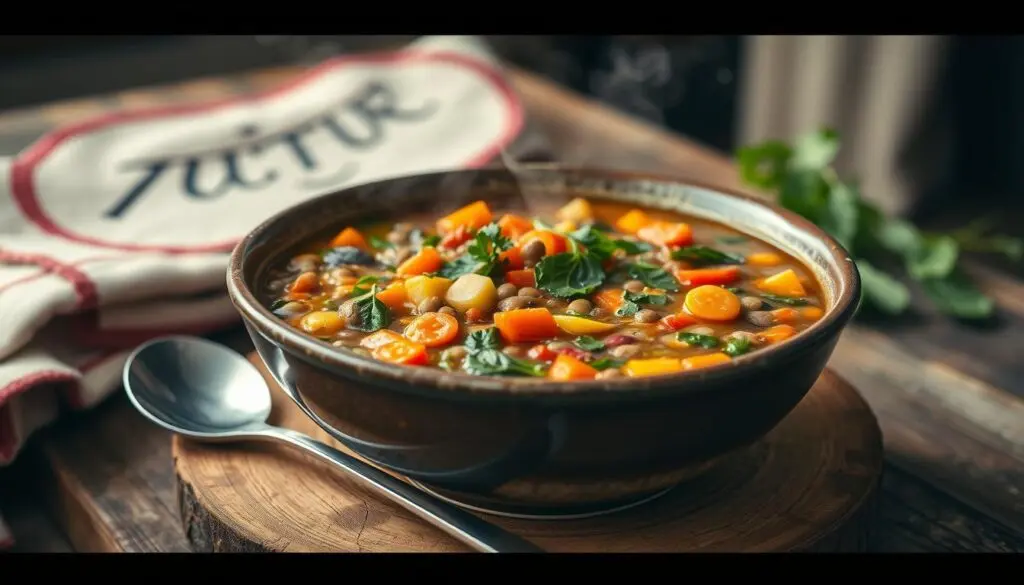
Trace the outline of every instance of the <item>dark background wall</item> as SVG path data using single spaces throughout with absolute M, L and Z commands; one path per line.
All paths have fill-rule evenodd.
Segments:
M 736 91 L 742 52 L 742 38 L 737 36 L 492 36 L 491 41 L 504 58 L 617 107 L 724 151 L 734 150 Z M 404 43 L 414 38 L 407 36 L 89 36 L 10 36 L 0 37 L 0 110 L 65 99 L 271 66 L 314 61 L 333 53 L 364 50 Z M 954 39 L 943 96 L 948 102 L 956 131 L 956 152 L 948 191 L 961 197 L 1003 200 L 1024 188 L 1024 52 L 1024 39 L 1017 37 L 967 37 Z

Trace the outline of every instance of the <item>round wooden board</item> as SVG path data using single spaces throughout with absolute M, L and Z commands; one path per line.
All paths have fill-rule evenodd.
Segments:
M 828 370 L 793 412 L 759 443 L 730 457 L 712 471 L 647 504 L 615 514 L 580 520 L 529 521 L 487 516 L 551 552 L 681 552 L 864 551 L 882 468 L 881 433 L 872 412 L 854 389 Z M 199 551 L 378 552 L 420 552 L 469 551 L 465 546 L 397 506 L 376 498 L 348 482 L 341 474 L 285 445 L 204 445 L 175 436 L 172 445 L 183 525 L 193 548 Z M 274 405 L 272 422 L 299 430 L 340 447 L 298 410 L 272 382 Z M 249 358 L 268 376 L 257 356 Z

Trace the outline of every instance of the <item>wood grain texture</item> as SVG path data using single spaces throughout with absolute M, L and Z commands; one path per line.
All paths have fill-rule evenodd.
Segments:
M 1020 435 L 1020 401 L 1024 388 L 1019 349 L 1024 343 L 1024 283 L 1010 272 L 978 264 L 969 268 L 999 304 L 1001 316 L 988 330 L 978 330 L 923 311 L 902 321 L 860 321 L 845 332 L 830 366 L 861 391 L 881 423 L 886 451 L 886 471 L 872 549 L 891 551 L 1024 551 L 1024 480 L 1024 442 Z M 78 550 L 183 551 L 189 547 L 180 530 L 167 434 L 144 422 L 120 396 L 95 410 L 38 438 L 29 454 L 41 469 L 39 489 L 29 494 L 54 516 Z M 632 169 L 688 177 L 733 188 L 742 188 L 729 158 L 562 89 L 535 76 L 516 71 L 511 78 L 528 106 L 529 116 L 547 132 L 558 160 L 573 164 Z M 0 114 L 0 154 L 14 154 L 58 122 L 65 123 L 126 106 L 116 95 Z M 167 103 L 183 103 L 229 91 L 237 93 L 276 86 L 300 72 L 294 69 L 275 69 L 223 80 L 199 80 L 199 85 L 160 88 Z M 249 351 L 243 334 L 237 331 L 241 350 Z M 11 506 L 0 493 L 0 510 Z
M 834 551 L 865 551 L 883 462 L 881 438 L 875 417 L 856 392 L 831 372 L 826 372 L 798 407 L 758 444 L 729 458 L 720 467 L 650 503 L 611 516 L 569 521 L 529 521 L 489 518 L 552 552 Z M 463 545 L 393 504 L 369 494 L 326 465 L 312 461 L 287 446 L 239 446 L 205 445 L 175 436 L 172 447 L 184 530 L 195 550 L 209 552 L 274 551 L 287 552 L 443 552 L 468 551 Z M 298 430 L 341 447 L 313 423 L 275 386 L 256 354 L 249 356 L 273 388 L 273 422 Z

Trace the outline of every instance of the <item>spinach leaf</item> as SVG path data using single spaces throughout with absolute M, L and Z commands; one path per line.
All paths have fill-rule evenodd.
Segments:
M 955 239 L 949 236 L 939 236 L 930 238 L 922 238 L 921 243 L 907 260 L 907 269 L 910 275 L 916 280 L 941 279 L 951 274 L 956 265 L 959 254 L 959 246 Z
M 744 354 L 748 352 L 752 349 L 752 344 L 748 339 L 740 337 L 731 337 L 726 343 L 722 351 L 731 357 L 736 357 Z
M 464 344 L 469 353 L 490 349 L 498 349 L 500 346 L 500 339 L 497 328 L 491 327 L 486 329 L 482 329 L 475 331 L 468 336 Z
M 280 297 L 279 299 L 274 300 L 271 304 L 269 308 L 270 311 L 273 312 L 287 304 L 289 301 Z
M 468 373 L 474 375 L 515 375 L 540 377 L 545 375 L 545 369 L 543 364 L 514 358 L 496 349 L 488 349 L 468 354 L 463 363 L 463 369 Z
M 620 368 L 626 361 L 608 357 L 604 357 L 589 363 L 590 366 L 598 370 L 603 370 L 611 368 Z
M 574 345 L 580 349 L 586 351 L 595 352 L 605 350 L 605 343 L 591 336 L 579 336 L 574 341 Z
M 645 253 L 650 251 L 654 248 L 650 244 L 643 242 L 637 242 L 621 239 L 613 240 L 615 247 L 623 250 L 628 255 L 636 255 Z
M 677 340 L 685 343 L 691 346 L 700 347 L 707 349 L 711 349 L 717 347 L 720 343 L 718 338 L 710 335 L 701 334 L 689 332 L 681 332 L 677 334 Z
M 390 321 L 390 313 L 387 305 L 377 298 L 378 288 L 374 283 L 368 293 L 356 299 L 355 304 L 359 317 L 359 323 L 351 326 L 355 329 L 366 332 L 374 332 L 387 326 Z
M 638 280 L 644 283 L 647 287 L 661 289 L 673 292 L 679 291 L 680 286 L 676 278 L 661 267 L 641 262 L 636 262 L 629 265 L 627 271 L 630 278 Z
M 600 258 L 589 250 L 582 252 L 574 239 L 570 237 L 569 242 L 572 249 L 570 252 L 547 256 L 535 266 L 536 287 L 557 297 L 568 298 L 590 294 L 602 284 L 606 277 Z
M 690 246 L 674 250 L 671 255 L 672 260 L 681 260 L 686 261 L 696 266 L 731 264 L 741 264 L 745 261 L 744 257 L 738 255 L 722 252 L 713 248 L 702 246 Z
M 329 268 L 335 268 L 342 265 L 371 265 L 375 263 L 374 257 L 359 248 L 348 246 L 340 246 L 321 251 L 322 262 Z
M 499 258 L 501 252 L 508 249 L 513 245 L 512 241 L 502 235 L 499 226 L 493 222 L 477 230 L 472 241 L 467 247 L 466 253 L 451 262 L 445 264 L 439 272 L 439 275 L 452 280 L 468 273 L 474 273 L 489 276 L 500 263 Z
M 368 293 L 370 290 L 363 285 L 371 285 L 378 282 L 382 279 L 377 276 L 366 275 L 359 278 L 355 284 L 350 294 L 351 297 L 360 297 Z
M 599 230 L 595 229 L 590 225 L 586 225 L 569 234 L 569 236 L 584 246 L 588 252 L 603 261 L 611 257 L 616 247 L 614 242 Z
M 434 247 L 441 241 L 441 237 L 438 235 L 426 235 L 421 229 L 415 228 L 410 233 L 410 244 L 414 247 L 418 249 L 425 247 Z
M 395 247 L 395 245 L 388 241 L 377 236 L 371 235 L 369 238 L 369 243 L 374 249 L 381 250 Z
M 667 295 L 640 293 L 633 293 L 629 291 L 623 291 L 623 304 L 614 312 L 618 316 L 627 317 L 633 315 L 640 310 L 641 305 L 647 305 L 664 306 L 671 302 Z
M 809 304 L 809 300 L 801 297 L 792 297 L 763 292 L 759 295 L 769 302 L 793 306 L 803 306 Z

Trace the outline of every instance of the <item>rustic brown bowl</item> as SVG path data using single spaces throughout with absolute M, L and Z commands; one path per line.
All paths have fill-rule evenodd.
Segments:
M 755 199 L 706 187 L 642 174 L 530 164 L 513 175 L 503 169 L 442 172 L 397 178 L 338 191 L 297 205 L 269 219 L 245 237 L 231 255 L 228 277 L 229 293 L 263 359 L 289 393 L 328 432 L 363 457 L 405 475 L 436 492 L 476 506 L 510 512 L 584 512 L 592 506 L 611 506 L 652 496 L 709 467 L 723 455 L 753 443 L 777 425 L 805 395 L 821 373 L 860 298 L 859 275 L 847 252 L 823 231 L 798 215 Z M 806 264 L 822 285 L 827 307 L 823 318 L 785 343 L 740 357 L 724 365 L 667 376 L 558 383 L 540 379 L 473 377 L 434 369 L 389 365 L 325 343 L 287 326 L 268 310 L 261 292 L 267 267 L 286 260 L 304 243 L 370 217 L 396 219 L 416 209 L 449 210 L 475 199 L 516 203 L 524 192 L 535 198 L 583 195 L 678 211 L 725 224 L 781 248 Z

